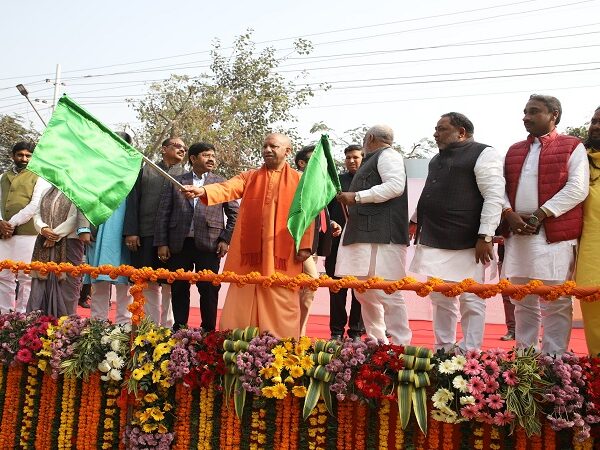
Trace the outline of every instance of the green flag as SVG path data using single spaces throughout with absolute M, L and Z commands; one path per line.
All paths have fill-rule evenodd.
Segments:
M 142 155 L 99 121 L 64 94 L 59 101 L 48 125 L 37 145 L 27 168 L 60 189 L 95 226 L 106 221 L 127 196 L 136 181 L 141 165 Z
M 301 239 L 306 230 L 317 216 L 329 203 L 341 189 L 338 174 L 331 153 L 330 144 L 327 135 L 323 135 L 311 156 L 297 187 L 293 201 L 289 211 L 288 220 L 288 229 L 294 239 L 297 251 Z

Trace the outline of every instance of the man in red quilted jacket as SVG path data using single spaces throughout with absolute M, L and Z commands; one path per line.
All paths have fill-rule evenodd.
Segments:
M 531 280 L 540 280 L 547 285 L 556 285 L 572 279 L 577 244 L 582 228 L 582 203 L 588 194 L 589 172 L 585 148 L 577 138 L 560 134 L 556 131 L 556 125 L 560 122 L 562 110 L 559 100 L 554 97 L 534 94 L 530 96 L 524 110 L 523 123 L 529 134 L 526 140 L 516 143 L 509 148 L 505 161 L 506 199 L 503 217 L 509 228 L 505 238 L 504 276 L 515 284 L 525 284 Z M 515 306 L 517 348 L 538 347 L 540 326 L 543 325 L 542 352 L 553 354 L 561 354 L 567 350 L 572 322 L 572 302 L 570 296 L 564 296 L 552 301 L 545 301 L 535 295 L 527 295 L 520 301 L 512 300 Z

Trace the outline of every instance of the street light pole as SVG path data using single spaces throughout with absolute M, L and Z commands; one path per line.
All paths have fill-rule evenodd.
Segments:
M 27 90 L 23 84 L 18 84 L 16 87 L 21 94 L 25 97 L 44 125 L 44 126 L 48 126 L 44 120 L 29 98 L 28 95 L 29 94 Z

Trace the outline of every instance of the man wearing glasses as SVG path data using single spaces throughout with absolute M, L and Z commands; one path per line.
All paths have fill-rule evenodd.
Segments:
M 156 217 L 162 189 L 164 183 L 168 183 L 159 173 L 146 164 L 142 169 L 134 186 L 127 198 L 127 205 L 123 232 L 126 246 L 131 252 L 131 262 L 135 268 L 147 267 L 157 268 L 166 267 L 158 258 L 157 248 L 153 244 L 154 238 Z M 149 282 L 143 293 L 146 299 L 145 308 L 145 313 L 156 323 L 166 327 L 173 327 L 173 314 L 171 302 L 171 286 L 166 283 L 160 284 L 156 282 Z M 161 147 L 162 159 L 157 165 L 172 176 L 178 176 L 184 173 L 184 159 L 187 149 L 182 139 L 175 137 L 164 140 Z

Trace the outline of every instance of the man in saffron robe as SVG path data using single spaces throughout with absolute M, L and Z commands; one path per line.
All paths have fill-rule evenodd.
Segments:
M 291 151 L 291 140 L 283 134 L 273 133 L 265 138 L 262 152 L 264 164 L 261 168 L 244 172 L 230 180 L 201 187 L 186 186 L 187 198 L 200 197 L 208 206 L 242 198 L 240 209 L 224 270 L 242 274 L 253 272 L 270 275 L 276 272 L 291 276 L 299 275 L 303 269 L 303 261 L 310 257 L 314 226 L 310 226 L 303 237 L 297 252 L 287 226 L 288 211 L 301 175 L 286 163 L 286 157 Z M 297 293 L 287 288 L 276 286 L 265 287 L 253 284 L 242 286 L 230 284 L 221 317 L 220 330 L 256 326 L 262 331 L 268 331 L 279 338 L 291 337 L 298 338 L 300 334 L 300 311 Z

